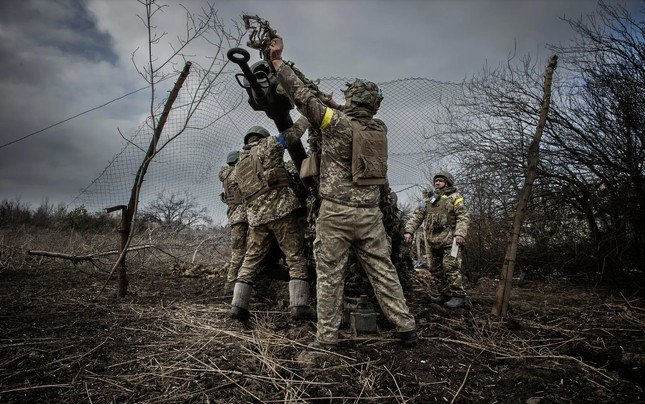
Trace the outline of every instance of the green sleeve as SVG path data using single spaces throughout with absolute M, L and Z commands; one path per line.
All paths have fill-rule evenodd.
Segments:
M 305 116 L 312 125 L 317 128 L 321 127 L 328 109 L 315 95 L 295 74 L 289 65 L 283 63 L 277 72 L 277 76 L 280 83 L 286 92 L 293 101 L 301 114 Z
M 409 218 L 406 223 L 405 228 L 405 233 L 414 233 L 421 224 L 425 220 L 426 214 L 426 208 L 424 204 L 420 204 L 415 210 Z

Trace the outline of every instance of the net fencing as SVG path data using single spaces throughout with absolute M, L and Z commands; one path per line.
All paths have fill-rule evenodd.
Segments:
M 247 101 L 246 93 L 237 83 L 233 72 L 225 72 L 214 78 L 212 86 L 204 91 L 203 80 L 209 73 L 194 67 L 180 91 L 161 135 L 160 145 L 175 136 L 158 154 L 150 164 L 140 196 L 140 206 L 144 207 L 161 193 L 191 195 L 200 207 L 206 207 L 214 225 L 226 225 L 226 205 L 218 198 L 223 189 L 218 177 L 219 169 L 224 165 L 227 154 L 242 147 L 245 131 L 253 125 L 262 125 L 277 135 L 274 123 L 262 112 L 252 110 Z M 444 163 L 429 160 L 428 154 L 439 123 L 447 120 L 447 106 L 454 106 L 463 95 L 462 85 L 437 81 L 425 78 L 408 78 L 379 83 L 384 99 L 376 117 L 382 119 L 388 127 L 388 175 L 391 188 L 398 193 L 400 204 L 409 204 L 419 199 L 422 188 L 426 188 L 432 172 Z M 144 122 L 130 137 L 123 148 L 94 180 L 73 199 L 71 206 L 83 206 L 91 211 L 99 211 L 111 206 L 127 204 L 136 173 L 144 158 L 153 133 L 150 122 Z M 333 94 L 336 101 L 343 104 L 342 93 L 349 78 L 323 78 L 318 84 L 322 91 Z M 191 101 L 197 93 L 207 91 L 202 102 L 197 109 L 191 109 Z M 299 113 L 294 109 L 291 113 L 293 120 L 297 119 Z M 302 141 L 306 146 L 306 135 Z

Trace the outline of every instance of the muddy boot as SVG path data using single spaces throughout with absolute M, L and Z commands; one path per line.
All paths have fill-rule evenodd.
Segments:
M 308 344 L 308 347 L 314 350 L 316 350 L 335 351 L 338 347 L 336 343 L 327 343 L 316 340 L 314 340 L 314 341 Z
M 289 283 L 290 307 L 291 315 L 294 320 L 298 321 L 315 320 L 316 318 L 316 313 L 307 303 L 309 296 L 309 285 L 307 281 L 299 279 L 292 279 Z
M 430 300 L 433 304 L 434 303 L 442 304 L 450 300 L 450 297 L 446 295 L 442 294 L 437 294 L 439 295 L 432 295 L 430 296 Z
M 445 307 L 453 309 L 458 308 L 466 307 L 470 305 L 470 303 L 467 297 L 465 296 L 453 296 L 452 298 L 443 304 L 444 306 Z
M 252 286 L 248 284 L 241 282 L 237 282 L 234 287 L 233 294 L 232 306 L 230 312 L 231 319 L 232 318 L 243 322 L 248 320 L 250 316 L 250 313 L 248 309 L 249 305 L 250 297 L 252 290 Z
M 398 332 L 398 337 L 403 345 L 408 346 L 413 346 L 417 344 L 418 340 L 418 335 L 416 330 L 412 330 L 410 331 L 402 332 Z

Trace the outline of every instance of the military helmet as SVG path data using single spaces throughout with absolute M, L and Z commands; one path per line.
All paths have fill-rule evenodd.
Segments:
M 366 80 L 356 79 L 353 83 L 347 83 L 348 88 L 343 91 L 348 105 L 354 105 L 366 108 L 375 114 L 380 106 L 380 104 L 383 98 L 382 93 L 377 84 Z
M 233 151 L 229 152 L 226 159 L 226 163 L 231 166 L 232 166 L 236 163 L 239 158 L 240 152 L 238 151 Z
M 433 181 L 434 181 L 438 178 L 443 178 L 448 186 L 453 186 L 455 181 L 453 175 L 446 171 L 440 171 L 434 176 Z
M 248 144 L 250 138 L 254 135 L 259 135 L 260 137 L 267 138 L 271 135 L 270 134 L 267 129 L 261 126 L 252 126 L 247 132 L 244 138 L 244 145 Z

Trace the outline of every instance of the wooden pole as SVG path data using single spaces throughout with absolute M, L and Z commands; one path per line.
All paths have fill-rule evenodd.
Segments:
M 119 256 L 114 264 L 106 282 L 97 295 L 97 297 L 103 292 L 114 272 L 118 268 L 119 283 L 118 294 L 119 297 L 124 297 L 127 293 L 128 282 L 125 261 L 127 251 L 133 235 L 134 229 L 133 223 L 136 216 L 138 205 L 140 192 L 146 172 L 157 151 L 157 146 L 169 114 L 181 88 L 190 71 L 191 62 L 186 62 L 184 68 L 171 91 L 165 104 L 164 109 L 156 126 L 145 157 L 136 175 L 127 207 L 123 211 L 121 227 L 121 239 Z
M 541 111 L 536 131 L 528 150 L 528 163 L 527 172 L 524 185 L 519 199 L 515 214 L 512 230 L 509 239 L 503 265 L 501 272 L 501 277 L 496 294 L 496 301 L 492 309 L 492 314 L 502 318 L 507 314 L 512 284 L 512 279 L 515 265 L 520 233 L 525 216 L 533 184 L 537 174 L 537 167 L 539 160 L 539 144 L 547 118 L 550 102 L 552 77 L 557 64 L 557 55 L 552 55 L 550 59 L 544 75 L 545 79 Z

